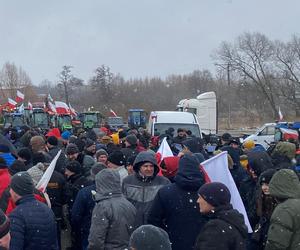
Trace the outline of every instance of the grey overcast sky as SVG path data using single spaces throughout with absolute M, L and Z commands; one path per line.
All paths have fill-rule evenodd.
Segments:
M 49 1 L 33 0 L 0 0 L 0 64 L 9 61 L 23 67 L 31 77 L 34 84 L 39 84 L 44 78 L 55 82 L 62 65 L 74 65 L 73 73 L 78 77 L 88 81 L 96 67 L 105 64 L 111 67 L 112 72 L 121 74 L 127 79 L 131 77 L 159 76 L 164 77 L 173 73 L 189 73 L 196 69 L 214 69 L 211 54 L 223 40 L 232 41 L 240 34 L 246 31 L 260 31 L 272 39 L 288 40 L 292 34 L 299 34 L 300 0 L 146 0 L 53 0 Z

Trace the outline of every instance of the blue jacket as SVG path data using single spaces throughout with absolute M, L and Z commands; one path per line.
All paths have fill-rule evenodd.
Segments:
M 92 185 L 85 187 L 79 191 L 77 195 L 74 203 L 72 208 L 71 219 L 72 228 L 76 228 L 78 230 L 74 233 L 76 233 L 76 237 L 79 238 L 84 246 L 87 246 L 88 242 L 89 230 L 90 230 L 92 214 L 95 204 L 92 193 L 92 190 L 96 191 L 96 186 L 97 185 L 93 184 Z
M 17 207 L 15 208 L 9 216 L 11 221 L 10 229 L 11 237 L 10 246 L 9 250 L 42 250 L 40 249 L 56 250 L 58 249 L 56 229 L 55 218 L 53 213 L 51 209 L 44 204 L 36 200 L 33 195 L 26 195 L 16 202 Z
M 207 219 L 200 213 L 198 204 L 197 203 L 198 196 L 197 191 L 205 182 L 204 177 L 199 168 L 199 162 L 195 156 L 185 156 L 179 160 L 179 169 L 177 174 L 174 179 L 175 183 L 162 187 L 158 192 L 155 198 L 148 217 L 148 223 L 162 228 L 168 232 L 173 250 L 192 250 L 198 234 L 207 221 Z
M 16 159 L 17 158 L 13 157 L 11 153 L 0 153 L 0 157 L 4 159 L 6 162 L 6 164 L 9 168 L 12 164 Z

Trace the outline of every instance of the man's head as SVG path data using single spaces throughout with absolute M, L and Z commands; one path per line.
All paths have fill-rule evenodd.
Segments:
M 68 159 L 71 160 L 76 160 L 79 154 L 79 150 L 76 144 L 70 143 L 66 148 L 66 154 Z
M 125 143 L 126 147 L 134 146 L 137 145 L 138 141 L 137 137 L 133 134 L 129 134 L 131 135 L 126 136 Z
M 108 155 L 106 151 L 103 149 L 99 149 L 96 153 L 96 161 L 99 162 L 106 164 L 107 164 Z
M 18 152 L 18 157 L 17 159 L 21 161 L 25 162 L 25 164 L 30 162 L 32 157 L 32 155 L 29 149 L 30 148 L 24 147 L 22 148 L 20 148 Z
M 229 143 L 232 137 L 231 134 L 227 133 L 224 133 L 221 137 L 221 144 L 223 145 Z
M 199 199 L 198 197 L 197 203 L 199 204 L 200 210 L 201 213 L 205 214 L 209 213 L 216 208 L 222 206 L 230 204 L 231 195 L 229 190 L 225 184 L 218 182 L 213 182 L 211 183 L 207 183 L 200 187 L 198 191 Z
M 44 151 L 45 150 L 45 146 L 46 146 L 44 138 L 41 136 L 33 136 L 30 140 L 30 147 L 31 145 L 32 152 Z
M 96 143 L 92 140 L 88 138 L 86 141 L 85 145 L 85 149 L 91 156 L 91 154 L 95 154 L 96 152 Z
M 54 136 L 49 136 L 47 139 L 47 147 L 50 149 L 58 145 L 58 139 Z
M 140 152 L 135 159 L 133 166 L 134 171 L 142 176 L 147 178 L 156 176 L 159 170 L 157 165 L 157 161 L 154 154 L 150 152 L 144 151 L 142 152 Z
M 126 160 L 124 154 L 120 151 L 119 150 L 112 152 L 108 157 L 107 162 L 108 168 L 117 168 L 121 166 L 124 166 L 126 162 Z
M 10 193 L 13 201 L 15 202 L 19 200 L 22 196 L 33 194 L 34 190 L 34 185 L 31 177 L 28 172 L 23 171 L 25 172 L 20 172 L 12 176 L 10 186 Z
M 77 175 L 82 173 L 82 168 L 79 162 L 75 160 L 72 160 L 68 162 L 66 166 L 65 173 L 65 174 L 68 178 L 74 175 Z
M 9 229 L 10 227 L 10 222 L 7 216 L 3 213 L 1 209 L 0 210 L 0 249 L 4 248 L 5 249 L 9 249 L 10 237 Z
M 186 131 L 184 129 L 180 128 L 178 128 L 177 133 L 178 137 L 182 138 L 186 136 Z
M 142 225 L 133 232 L 130 238 L 130 242 L 129 244 L 131 248 L 131 250 L 171 250 L 171 245 L 168 234 L 162 229 L 158 227 L 151 225 Z

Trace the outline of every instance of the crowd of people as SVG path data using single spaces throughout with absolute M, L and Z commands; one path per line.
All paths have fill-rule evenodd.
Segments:
M 151 137 L 144 129 L 121 130 L 117 131 L 105 126 L 97 130 L 78 130 L 76 134 L 66 131 L 61 132 L 55 128 L 46 132 L 24 126 L 19 130 L 12 128 L 5 130 L 0 136 L 0 249 L 20 250 L 61 249 L 86 250 L 102 249 L 159 250 L 208 250 L 212 249 L 231 250 L 253 250 L 300 249 L 300 151 L 298 141 L 281 141 L 270 152 L 250 140 L 241 144 L 239 140 L 226 133 L 221 136 L 220 143 L 214 152 L 208 152 L 202 139 L 194 137 L 183 128 L 178 130 L 176 136 L 173 128 L 168 129 L 164 135 Z M 200 163 L 223 151 L 228 151 L 228 167 L 244 204 L 253 232 L 246 226 L 244 216 L 232 206 L 230 189 L 221 182 L 211 182 Z M 59 153 L 59 156 L 49 182 L 45 191 L 37 188 L 51 162 Z M 162 157 L 157 151 L 164 136 L 175 156 Z

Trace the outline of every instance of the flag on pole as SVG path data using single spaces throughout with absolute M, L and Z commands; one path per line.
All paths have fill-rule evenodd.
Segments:
M 57 113 L 60 114 L 70 114 L 70 110 L 68 106 L 65 102 L 57 101 L 55 101 L 55 108 Z M 50 102 L 49 102 L 50 104 L 52 103 Z
M 76 110 L 72 107 L 70 103 L 69 104 L 70 113 L 72 116 L 76 116 L 77 114 Z
M 31 102 L 28 102 L 28 108 L 29 110 L 33 110 L 33 106 Z
M 237 188 L 229 170 L 228 167 L 227 152 L 225 151 L 221 153 L 201 163 L 201 164 L 212 182 L 220 182 L 226 185 L 230 191 L 231 195 L 231 203 L 234 209 L 238 210 L 244 217 L 245 223 L 248 228 L 248 232 L 252 234 L 252 229 L 249 220 L 243 203 Z
M 48 96 L 48 101 L 53 102 L 53 99 L 49 93 Z
M 17 103 L 24 101 L 24 94 L 22 93 L 18 90 L 17 91 L 16 102 L 19 102 Z
M 24 104 L 22 103 L 20 107 L 19 105 L 18 112 L 22 114 L 23 112 L 24 114 Z
M 17 103 L 17 102 L 10 98 L 8 98 L 8 106 L 12 109 L 16 107 Z
M 60 150 L 51 162 L 49 166 L 36 186 L 37 189 L 42 192 L 45 192 L 47 186 L 54 171 L 56 163 L 62 151 Z
M 117 117 L 117 115 L 111 108 L 110 110 L 110 115 L 114 117 Z
M 283 119 L 283 115 L 281 111 L 280 106 L 278 112 L 279 117 L 279 121 L 282 121 Z

